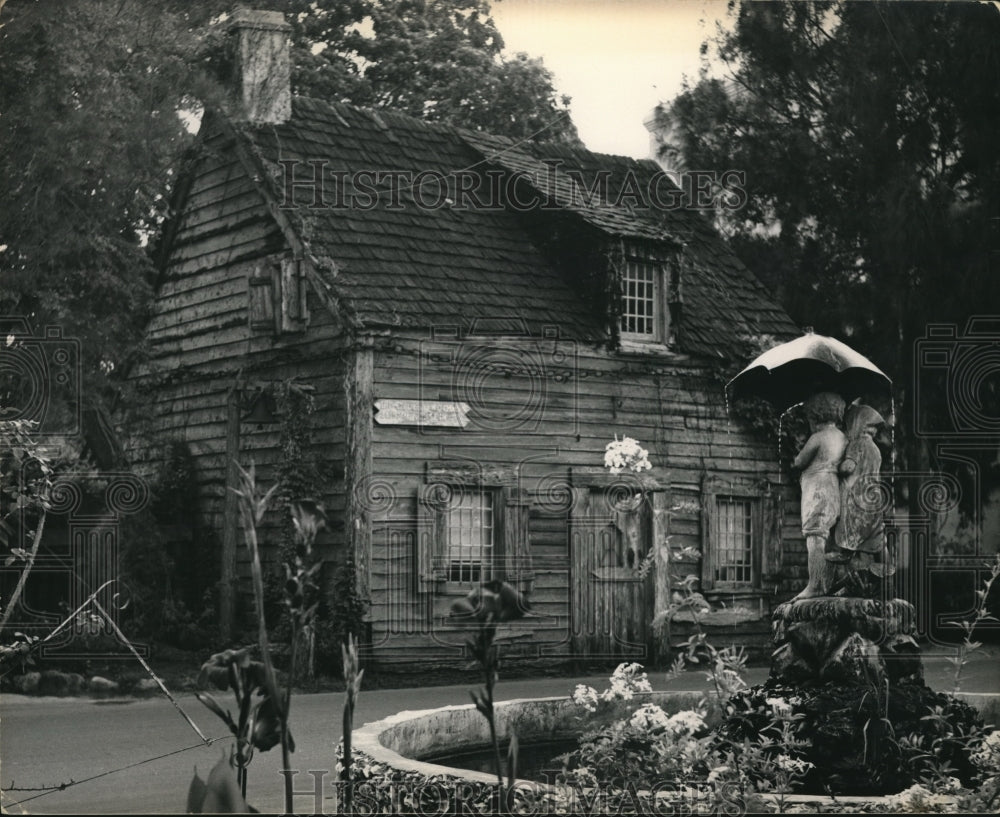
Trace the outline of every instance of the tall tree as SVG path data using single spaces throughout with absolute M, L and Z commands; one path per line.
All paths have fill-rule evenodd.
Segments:
M 1000 155 L 995 146 L 1000 127 L 1000 11 L 994 4 L 954 3 L 755 2 L 729 6 L 735 23 L 711 44 L 725 67 L 725 78 L 711 78 L 708 71 L 661 112 L 661 127 L 689 167 L 745 170 L 748 199 L 743 211 L 718 215 L 743 260 L 776 291 L 794 319 L 821 332 L 847 337 L 895 379 L 897 437 L 911 468 L 926 467 L 930 450 L 913 437 L 915 423 L 946 432 L 954 425 L 947 402 L 962 399 L 944 373 L 914 364 L 914 345 L 933 323 L 956 323 L 960 337 L 969 317 L 995 310 L 1000 301 L 997 218 L 1000 214 Z M 1000 417 L 1000 377 L 973 384 L 986 416 Z
M 191 137 L 178 113 L 190 99 L 206 98 L 211 91 L 201 78 L 186 20 L 168 4 L 123 0 L 83 0 L 68 5 L 57 0 L 16 1 L 3 5 L 0 32 L 0 187 L 5 193 L 0 215 L 0 314 L 24 316 L 38 329 L 51 324 L 83 342 L 88 377 L 85 398 L 100 375 L 123 363 L 124 353 L 139 337 L 153 270 L 145 246 L 166 213 L 168 192 L 180 153 Z
M 258 0 L 259 7 L 281 8 L 294 27 L 296 93 L 366 106 L 391 108 L 430 121 L 441 121 L 518 138 L 576 142 L 578 137 L 569 115 L 569 98 L 554 91 L 551 74 L 539 59 L 520 53 L 504 56 L 504 41 L 491 15 L 491 0 L 296 0 Z
M 5 197 L 0 213 L 0 313 L 27 317 L 36 330 L 54 324 L 83 342 L 87 398 L 98 398 L 108 372 L 119 370 L 139 346 L 154 268 L 147 252 L 168 212 L 172 181 L 179 175 L 181 155 L 192 139 L 180 114 L 220 102 L 227 63 L 225 13 L 235 5 L 231 0 L 73 0 L 12 0 L 0 6 L 0 185 Z M 295 93 L 399 110 L 421 117 L 520 137 L 576 139 L 565 99 L 557 96 L 542 62 L 519 55 L 506 60 L 487 0 L 259 0 L 251 5 L 283 11 L 292 25 Z

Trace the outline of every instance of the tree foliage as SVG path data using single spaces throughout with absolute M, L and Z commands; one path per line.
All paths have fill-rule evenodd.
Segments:
M 539 60 L 522 53 L 503 55 L 504 41 L 491 15 L 491 0 L 258 0 L 252 5 L 283 11 L 293 27 L 294 88 L 297 94 L 376 108 L 388 108 L 431 121 L 439 121 L 514 137 L 576 142 L 577 136 L 568 112 L 569 98 L 555 93 L 551 74 Z
M 155 275 L 148 250 L 169 211 L 170 189 L 181 171 L 183 152 L 193 139 L 179 114 L 223 104 L 227 60 L 226 15 L 236 3 L 220 0 L 192 3 L 176 0 L 12 0 L 0 6 L 0 187 L 6 195 L 0 214 L 0 313 L 27 316 L 36 331 L 54 324 L 83 343 L 89 397 L 96 397 L 108 371 L 121 368 L 138 348 Z M 430 120 L 482 128 L 519 138 L 576 139 L 565 99 L 557 96 L 542 62 L 524 56 L 502 57 L 503 43 L 484 0 L 261 0 L 251 5 L 282 11 L 293 25 L 293 90 L 300 94 L 398 110 Z
M 4 132 L 0 145 L 0 187 L 5 191 L 0 220 L 0 313 L 27 316 L 37 329 L 54 324 L 83 341 L 90 370 L 99 372 L 101 362 L 121 365 L 125 350 L 139 335 L 153 270 L 144 245 L 167 211 L 167 192 L 178 157 L 190 137 L 177 114 L 187 95 L 202 92 L 194 65 L 192 44 L 182 17 L 163 4 L 149 4 L 135 0 L 82 0 L 69 6 L 56 0 L 14 1 L 3 6 L 0 33 L 0 107 Z
M 688 167 L 745 169 L 748 201 L 741 213 L 718 215 L 740 256 L 779 297 L 794 319 L 823 333 L 844 337 L 894 377 L 898 426 L 905 433 L 913 430 L 915 385 L 929 374 L 914 367 L 914 344 L 932 323 L 956 323 L 960 337 L 968 319 L 1000 303 L 997 218 L 1000 214 L 1000 154 L 995 147 L 1000 115 L 1000 11 L 993 4 L 951 3 L 756 2 L 730 6 L 734 24 L 710 43 L 726 68 L 722 80 L 704 73 L 661 113 L 661 124 Z M 924 419 L 932 426 L 948 429 L 947 392 L 923 390 L 919 410 L 940 415 Z M 986 405 L 1000 397 L 995 377 L 979 395 Z M 923 455 L 915 445 L 909 453 L 921 466 Z

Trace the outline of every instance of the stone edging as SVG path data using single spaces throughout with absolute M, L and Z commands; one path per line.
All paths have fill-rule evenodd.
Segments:
M 368 779 L 384 774 L 395 780 L 466 783 L 480 793 L 496 785 L 495 775 L 450 767 L 406 757 L 402 752 L 430 755 L 487 745 L 489 740 L 486 722 L 472 704 L 447 706 L 434 709 L 401 712 L 378 721 L 367 723 L 353 733 L 353 745 L 358 759 L 363 758 L 375 774 Z M 513 724 L 521 739 L 538 741 L 565 737 L 579 732 L 580 724 L 574 717 L 581 709 L 567 697 L 517 699 L 496 704 L 498 734 L 502 740 L 509 735 Z M 607 709 L 585 723 L 591 727 L 623 717 L 625 709 L 634 707 L 637 699 L 656 703 L 671 712 L 693 707 L 705 697 L 700 691 L 646 693 Z M 820 795 L 762 795 L 763 799 L 797 805 L 840 804 L 887 804 L 889 796 L 843 796 L 832 798 Z M 988 723 L 996 723 L 1000 718 L 1000 693 L 959 693 L 957 697 L 978 709 Z M 545 800 L 555 796 L 557 789 L 539 782 L 520 779 L 515 783 Z
M 9 685 L 9 691 L 18 694 L 33 696 L 73 697 L 87 695 L 94 698 L 124 697 L 131 698 L 144 698 L 160 693 L 160 688 L 156 681 L 149 677 L 143 677 L 132 683 L 122 684 L 98 675 L 87 678 L 80 673 L 49 669 L 40 671 L 30 671 L 13 677 Z
M 472 704 L 447 706 L 433 709 L 401 712 L 378 721 L 368 723 L 353 732 L 352 746 L 377 762 L 398 769 L 431 777 L 445 776 L 477 783 L 496 784 L 495 775 L 450 767 L 415 759 L 402 753 L 431 755 L 489 745 L 487 722 Z M 512 725 L 523 741 L 551 740 L 578 735 L 582 726 L 593 727 L 619 719 L 643 700 L 658 704 L 671 713 L 696 706 L 704 697 L 704 693 L 696 691 L 638 693 L 634 699 L 605 707 L 592 716 L 581 716 L 581 708 L 566 696 L 515 699 L 496 703 L 495 708 L 498 735 L 502 741 L 509 737 Z M 526 786 L 538 787 L 543 785 L 535 781 L 518 780 Z M 449 728 L 443 730 L 441 720 L 448 722 Z M 424 742 L 418 750 L 417 742 Z

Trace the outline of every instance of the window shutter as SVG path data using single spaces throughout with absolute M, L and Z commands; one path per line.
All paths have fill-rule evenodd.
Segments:
M 281 258 L 279 274 L 280 278 L 280 317 L 281 321 L 280 330 L 284 332 L 298 331 L 304 328 L 307 319 L 305 281 L 301 268 L 301 262 L 297 259 L 291 257 Z
M 715 584 L 715 568 L 716 552 L 719 540 L 717 504 L 717 496 L 719 492 L 719 480 L 709 477 L 704 480 L 702 490 L 701 532 L 702 536 L 702 556 L 701 587 L 702 591 L 713 588 Z
M 435 483 L 418 487 L 417 542 L 418 592 L 423 593 L 433 592 L 437 582 L 446 579 L 444 503 L 442 485 Z
M 765 482 L 762 489 L 761 500 L 762 535 L 761 574 L 764 581 L 770 582 L 777 581 L 780 577 L 782 565 L 782 511 L 781 492 L 769 483 Z
M 503 567 L 505 580 L 509 582 L 525 592 L 530 592 L 534 577 L 530 547 L 529 521 L 531 504 L 526 493 L 516 488 L 507 487 L 501 490 Z
M 675 336 L 682 318 L 684 297 L 683 292 L 683 280 L 684 252 L 682 248 L 671 260 L 668 267 L 670 276 L 668 290 L 668 301 L 671 336 Z
M 652 512 L 651 550 L 653 557 L 655 590 L 654 601 L 654 611 L 658 612 L 666 607 L 670 600 L 670 569 L 669 520 L 671 504 L 671 495 L 669 487 L 663 490 L 653 492 L 650 497 Z
M 256 269 L 254 274 L 248 280 L 248 305 L 249 321 L 251 329 L 260 330 L 274 330 L 274 309 L 272 280 L 270 276 L 262 276 Z

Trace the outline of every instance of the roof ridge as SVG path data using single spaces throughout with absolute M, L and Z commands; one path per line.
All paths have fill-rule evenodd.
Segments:
M 365 115 L 372 119 L 381 129 L 386 130 L 385 118 L 396 119 L 402 119 L 417 126 L 441 133 L 454 133 L 459 127 L 448 123 L 425 120 L 395 109 L 364 106 L 342 101 L 332 101 L 304 95 L 295 95 L 292 100 L 293 106 L 293 118 L 296 101 L 328 108 L 336 115 L 341 118 L 344 111 Z
M 556 202 L 563 214 L 572 215 L 588 236 L 593 228 L 610 240 L 651 241 L 679 253 L 685 272 L 681 347 L 691 354 L 715 354 L 734 349 L 736 332 L 793 333 L 794 324 L 708 221 L 682 206 L 644 198 L 660 166 L 652 160 L 594 152 L 585 146 L 513 137 L 442 122 L 431 122 L 397 111 L 301 96 L 293 98 L 293 113 L 287 124 L 239 130 L 262 165 L 258 175 L 280 202 L 287 191 L 287 160 L 318 163 L 299 171 L 302 202 L 289 204 L 283 214 L 296 236 L 319 262 L 316 268 L 346 318 L 359 326 L 420 327 L 457 324 L 482 315 L 528 316 L 534 331 L 550 325 L 567 332 L 566 337 L 604 342 L 607 329 L 581 291 L 579 281 L 560 272 L 532 231 L 547 224 L 527 225 L 518 207 L 470 206 L 448 187 L 475 167 L 485 185 L 491 165 L 523 176 L 541 196 L 535 203 L 541 211 Z M 333 180 L 325 194 L 315 175 L 329 163 Z M 371 174 L 385 169 L 388 183 L 374 182 Z M 607 172 L 607 182 L 597 186 L 590 175 Z M 421 198 L 411 195 L 419 175 Z M 472 195 L 500 195 L 486 188 Z M 402 207 L 399 194 L 409 196 Z

